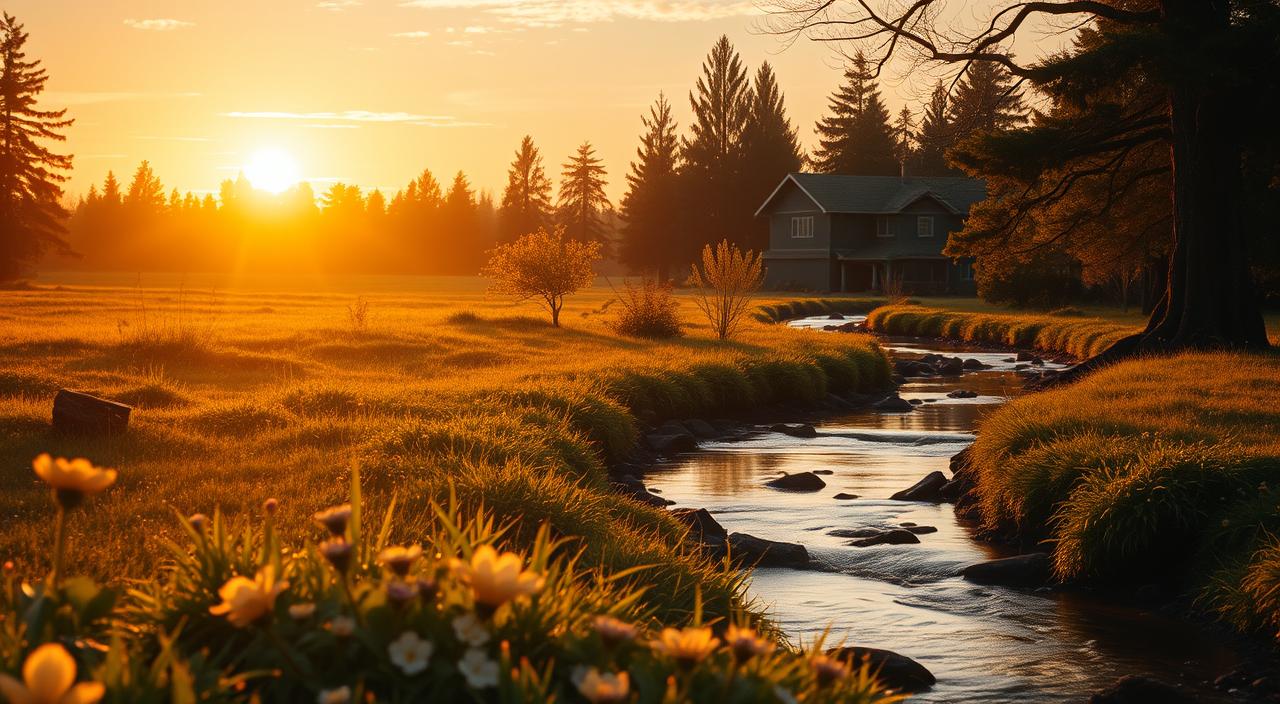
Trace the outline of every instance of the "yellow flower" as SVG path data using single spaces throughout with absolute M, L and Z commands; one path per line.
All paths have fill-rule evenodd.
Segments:
M 0 674 L 0 692 L 10 704 L 94 704 L 102 698 L 105 692 L 104 684 L 97 682 L 75 683 L 76 664 L 73 658 L 60 644 L 48 643 L 38 647 L 28 656 L 23 666 L 23 683 L 6 674 Z
M 276 598 L 289 584 L 285 581 L 276 581 L 273 566 L 267 565 L 260 570 L 253 580 L 238 575 L 229 580 L 218 590 L 223 603 L 210 607 L 210 613 L 217 615 L 226 615 L 229 622 L 236 627 L 246 627 L 266 615 L 273 609 Z
M 499 555 L 493 547 L 486 545 L 475 550 L 469 563 L 458 560 L 453 561 L 455 568 L 462 580 L 469 584 L 478 603 L 495 608 L 515 598 L 534 594 L 542 588 L 545 580 L 535 572 L 522 570 L 523 560 L 516 554 L 508 551 Z
M 53 458 L 45 452 L 33 460 L 33 468 L 36 474 L 56 491 L 72 492 L 83 495 L 94 494 L 102 491 L 111 486 L 118 479 L 116 470 L 96 467 L 87 459 L 81 458 L 70 460 L 63 458 Z
M 744 662 L 756 656 L 766 654 L 774 648 L 773 643 L 761 637 L 750 628 L 740 628 L 736 626 L 729 626 L 726 633 L 726 644 L 734 654 L 735 658 L 740 662 Z
M 422 555 L 422 548 L 417 544 L 408 547 L 394 546 L 382 550 L 378 557 L 378 562 L 402 577 L 406 576 L 413 564 Z
M 586 668 L 580 666 L 573 672 L 573 680 L 582 696 L 593 704 L 610 704 L 627 700 L 629 693 L 629 676 L 627 672 L 616 673 L 600 672 L 596 667 Z
M 719 644 L 719 639 L 713 637 L 711 629 L 704 627 L 698 628 L 692 627 L 681 630 L 670 628 L 663 629 L 658 640 L 652 641 L 651 646 L 655 651 L 676 659 L 683 667 L 690 667 L 710 655 Z

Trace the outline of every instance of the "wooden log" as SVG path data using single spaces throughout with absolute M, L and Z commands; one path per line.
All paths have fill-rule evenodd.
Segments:
M 84 393 L 63 389 L 56 394 L 53 405 L 52 422 L 54 432 L 79 435 L 123 434 L 127 429 L 128 421 L 132 407 L 121 403 L 95 397 Z

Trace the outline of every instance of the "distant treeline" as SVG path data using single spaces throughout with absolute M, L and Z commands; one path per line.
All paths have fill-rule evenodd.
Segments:
M 111 173 L 80 199 L 69 218 L 67 239 L 78 258 L 56 263 L 91 269 L 155 271 L 314 269 L 328 272 L 475 274 L 490 247 L 539 228 L 563 226 L 571 238 L 600 241 L 608 254 L 636 272 L 655 272 L 661 277 L 682 277 L 703 245 L 724 239 L 760 252 L 768 246 L 768 226 L 753 213 L 786 173 L 802 170 L 873 175 L 957 175 L 943 156 L 958 139 L 976 130 L 1006 128 L 1026 119 L 1021 97 L 1004 74 L 986 64 L 977 64 L 951 92 L 939 83 L 918 117 L 906 107 L 892 120 L 867 63 L 859 55 L 851 62 L 816 129 L 819 141 L 812 156 L 802 150 L 771 66 L 765 62 L 750 76 L 729 40 L 722 36 L 712 49 L 689 96 L 694 119 L 682 135 L 663 94 L 642 119 L 643 135 L 626 177 L 627 190 L 616 210 L 605 194 L 607 171 L 588 141 L 564 162 L 555 200 L 541 154 L 531 137 L 525 137 L 516 151 L 500 202 L 474 189 L 461 171 L 444 187 L 428 169 L 392 196 L 338 182 L 319 194 L 304 182 L 279 195 L 256 190 L 244 176 L 224 181 L 217 196 L 167 191 L 145 160 L 125 186 Z

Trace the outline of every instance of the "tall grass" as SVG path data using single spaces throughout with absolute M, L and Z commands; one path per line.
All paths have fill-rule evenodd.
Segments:
M 1280 358 L 1273 354 L 1190 353 L 1173 357 L 1134 360 L 1097 372 L 1074 385 L 1019 398 L 984 418 L 971 453 L 977 476 L 981 515 L 986 528 L 1045 541 L 1053 550 L 1055 571 L 1060 578 L 1133 582 L 1168 581 L 1198 592 L 1206 603 L 1240 627 L 1280 628 L 1280 617 L 1272 606 L 1280 593 L 1280 562 L 1274 536 L 1280 527 Z

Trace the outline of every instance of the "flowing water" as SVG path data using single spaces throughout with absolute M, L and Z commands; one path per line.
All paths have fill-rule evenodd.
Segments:
M 1123 675 L 1144 673 L 1190 686 L 1207 702 L 1221 696 L 1203 683 L 1233 668 L 1240 660 L 1223 639 L 1191 622 L 1061 591 L 1028 592 L 968 583 L 956 575 L 964 566 L 1000 555 L 992 546 L 973 540 L 968 529 L 957 521 L 951 506 L 888 500 L 932 470 L 947 472 L 949 458 L 972 442 L 978 419 L 1023 389 L 1009 354 L 961 347 L 928 350 L 908 342 L 885 342 L 894 355 L 915 356 L 931 351 L 981 360 L 993 368 L 956 377 L 911 380 L 899 390 L 903 398 L 926 401 L 909 413 L 853 412 L 818 423 L 818 438 L 802 439 L 766 432 L 739 441 L 706 443 L 697 451 L 653 468 L 646 481 L 680 506 L 707 508 L 729 531 L 806 545 L 815 569 L 761 568 L 754 571 L 751 590 L 795 641 L 812 640 L 830 626 L 832 641 L 890 649 L 918 660 L 935 674 L 939 683 L 912 702 L 1082 702 Z M 905 521 L 939 529 L 920 536 L 921 544 L 850 547 L 847 540 L 828 535 L 829 530 L 895 526 Z M 809 493 L 784 492 L 763 486 L 780 472 L 830 470 L 824 491 Z M 945 395 L 956 388 L 977 391 L 977 399 L 950 399 Z M 833 321 L 817 317 L 792 323 L 798 327 L 821 327 Z M 859 495 L 854 501 L 833 499 L 840 491 Z

